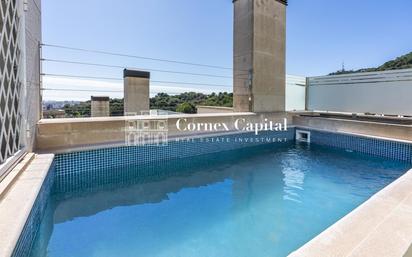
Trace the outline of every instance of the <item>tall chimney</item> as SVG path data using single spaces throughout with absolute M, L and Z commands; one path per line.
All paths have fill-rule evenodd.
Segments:
M 233 85 L 234 99 L 234 109 L 238 112 L 268 112 L 285 111 L 285 89 L 286 23 L 286 0 L 234 0 L 234 81 Z

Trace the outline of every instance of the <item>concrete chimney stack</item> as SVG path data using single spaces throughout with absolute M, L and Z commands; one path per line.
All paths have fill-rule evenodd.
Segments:
M 285 63 L 286 49 L 285 45 L 286 41 L 286 0 L 234 0 L 234 85 L 233 89 L 234 95 L 234 109 L 238 112 L 268 112 L 285 111 Z
M 106 117 L 110 116 L 110 101 L 109 97 L 105 96 L 91 96 L 91 117 Z
M 125 69 L 124 72 L 124 111 L 125 115 L 129 115 L 133 114 L 140 115 L 142 111 L 149 111 L 150 107 L 149 99 L 150 93 L 149 89 L 150 81 L 150 73 L 148 72 L 135 70 Z

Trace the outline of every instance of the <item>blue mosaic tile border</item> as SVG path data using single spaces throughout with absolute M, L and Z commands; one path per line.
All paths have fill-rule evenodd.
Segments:
M 53 162 L 45 179 L 42 185 L 38 195 L 35 201 L 31 211 L 25 224 L 22 232 L 18 240 L 12 255 L 12 257 L 16 257 L 29 256 L 38 230 L 46 209 L 47 202 L 52 192 L 53 182 L 54 184 L 55 163 Z
M 401 142 L 387 140 L 361 136 L 339 133 L 322 131 L 297 127 L 296 129 L 311 132 L 311 143 L 332 147 L 351 150 L 358 152 L 381 157 L 412 163 L 412 144 Z
M 56 183 L 53 192 L 57 198 L 65 198 L 80 194 L 86 194 L 103 189 L 117 188 L 120 186 L 158 181 L 171 177 L 177 177 L 186 175 L 195 172 L 194 167 L 209 167 L 213 166 L 219 169 L 222 165 L 226 165 L 230 162 L 236 163 L 241 160 L 257 154 L 261 154 L 264 150 L 278 149 L 284 147 L 288 149 L 291 144 L 295 144 L 293 140 L 281 143 L 271 144 L 264 144 L 240 148 L 233 151 L 223 151 L 218 154 L 213 153 L 193 156 L 183 159 L 176 159 L 165 161 L 160 161 L 144 164 L 122 166 L 102 169 L 92 170 L 66 174 L 60 174 L 56 176 Z
M 58 154 L 55 158 L 56 163 L 55 184 L 55 192 L 69 192 L 78 187 L 81 188 L 87 187 L 93 180 L 103 180 L 101 173 L 107 170 L 112 170 L 105 177 L 108 183 L 112 179 L 120 175 L 118 171 L 119 167 L 127 167 L 131 165 L 160 164 L 166 161 L 214 153 L 265 144 L 265 140 L 251 143 L 251 140 L 266 138 L 282 138 L 289 142 L 295 140 L 295 133 L 296 129 L 306 130 L 311 132 L 311 143 L 350 150 L 373 155 L 403 161 L 412 162 L 412 145 L 405 143 L 339 133 L 321 131 L 313 129 L 299 128 L 292 127 L 286 132 L 265 132 L 256 137 L 253 133 L 230 134 L 222 136 L 211 136 L 203 138 L 197 138 L 190 141 L 172 141 L 166 146 L 150 146 L 120 147 L 95 150 L 62 154 Z
M 252 133 L 230 134 L 226 135 L 198 138 L 188 141 L 187 140 L 177 141 L 173 140 L 165 146 L 137 146 L 121 147 L 102 149 L 80 152 L 59 154 L 55 156 L 56 166 L 56 175 L 68 175 L 73 173 L 115 167 L 158 162 L 200 155 L 230 150 L 267 143 L 264 139 L 273 138 L 286 139 L 286 141 L 293 141 L 295 134 L 295 128 L 289 128 L 288 131 L 276 132 L 263 132 L 256 136 Z

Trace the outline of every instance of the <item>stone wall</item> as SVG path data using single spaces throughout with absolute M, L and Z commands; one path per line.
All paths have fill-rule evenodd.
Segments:
M 151 116 L 117 117 L 111 117 L 72 119 L 50 119 L 42 120 L 38 123 L 37 150 L 41 152 L 62 152 L 76 150 L 82 150 L 104 148 L 114 146 L 125 145 L 126 139 L 126 132 L 125 130 L 128 125 L 128 121 L 137 119 L 142 121 L 165 120 L 168 136 L 170 138 L 178 137 L 195 136 L 206 134 L 221 133 L 227 132 L 222 126 L 216 131 L 180 131 L 175 123 L 181 118 L 181 129 L 184 129 L 190 123 L 202 124 L 209 123 L 224 123 L 228 125 L 229 131 L 235 132 L 234 124 L 237 119 L 243 118 L 248 122 L 261 123 L 267 119 L 276 122 L 283 122 L 285 117 L 290 124 L 291 120 L 291 116 L 285 113 L 280 112 L 278 113 L 263 114 L 249 113 L 231 113 L 197 114 L 165 115 Z
M 199 114 L 212 113 L 233 113 L 234 111 L 235 110 L 231 107 L 227 107 L 211 106 L 196 106 L 198 115 Z

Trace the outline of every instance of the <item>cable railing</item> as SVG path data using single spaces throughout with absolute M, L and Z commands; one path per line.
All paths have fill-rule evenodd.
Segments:
M 210 72 L 211 69 L 226 71 L 231 71 L 236 74 L 236 79 L 245 80 L 246 84 L 251 78 L 251 72 L 238 70 L 234 72 L 232 68 L 218 65 L 184 61 L 107 51 L 51 44 L 41 44 L 43 56 L 46 48 L 54 48 L 67 51 L 74 51 L 86 54 L 74 59 L 49 57 L 42 56 L 41 60 L 42 66 L 41 81 L 43 98 L 44 118 L 69 117 L 90 117 L 90 103 L 91 96 L 110 96 L 110 108 L 116 108 L 110 114 L 115 116 L 123 115 L 123 77 L 112 76 L 113 70 L 123 75 L 123 69 L 131 69 L 149 72 L 154 79 L 150 79 L 150 108 L 157 109 L 166 109 L 166 111 L 176 111 L 177 105 L 186 102 L 198 104 L 204 102 L 209 103 L 216 100 L 223 101 L 225 106 L 232 104 L 233 94 L 231 93 L 233 86 L 227 80 L 233 80 L 233 75 L 221 74 L 217 72 Z M 189 70 L 181 69 L 174 69 L 169 66 L 165 68 L 160 64 L 154 68 L 139 64 L 139 68 L 133 68 L 129 65 L 119 65 L 115 63 L 103 62 L 100 57 L 98 61 L 84 61 L 83 58 L 89 58 L 87 54 L 107 56 L 113 56 L 144 61 L 155 61 L 161 63 L 192 66 Z M 193 66 L 198 69 L 207 69 L 208 72 L 193 70 Z M 130 60 L 124 63 L 130 64 Z M 62 70 L 59 65 L 64 66 Z
M 228 76 L 211 74 L 203 73 L 197 73 L 178 71 L 167 70 L 157 69 L 144 68 L 128 67 L 117 65 L 104 64 L 98 63 L 82 62 L 63 60 L 51 59 L 47 59 L 43 58 L 42 61 L 45 62 L 52 62 L 56 63 L 73 64 L 78 65 L 93 66 L 111 68 L 118 68 L 122 69 L 126 68 L 145 71 L 150 72 L 158 72 L 165 73 L 178 74 L 196 76 L 206 77 L 219 78 L 228 78 L 230 79 L 234 77 L 232 76 Z
M 218 65 L 205 64 L 190 62 L 175 60 L 168 59 L 164 59 L 152 57 L 143 56 L 127 54 L 107 51 L 88 49 L 75 47 L 71 47 L 62 45 L 50 44 L 41 44 L 42 47 L 48 47 L 57 48 L 75 51 L 79 51 L 83 52 L 99 54 L 115 56 L 131 58 L 138 59 L 154 61 L 163 62 L 193 66 L 203 67 L 224 70 L 233 70 L 233 68 L 229 67 L 218 66 Z M 248 70 L 237 70 L 239 71 L 243 71 L 248 72 Z
M 43 73 L 40 75 L 44 76 L 55 77 L 75 78 L 86 79 L 92 79 L 109 80 L 122 81 L 124 80 L 120 78 L 108 77 L 88 76 L 84 76 L 65 74 L 51 74 Z M 231 85 L 223 84 L 217 84 L 201 83 L 193 82 L 173 81 L 152 80 L 150 80 L 150 82 L 162 84 L 172 84 L 191 85 L 202 86 L 223 87 L 232 87 Z

